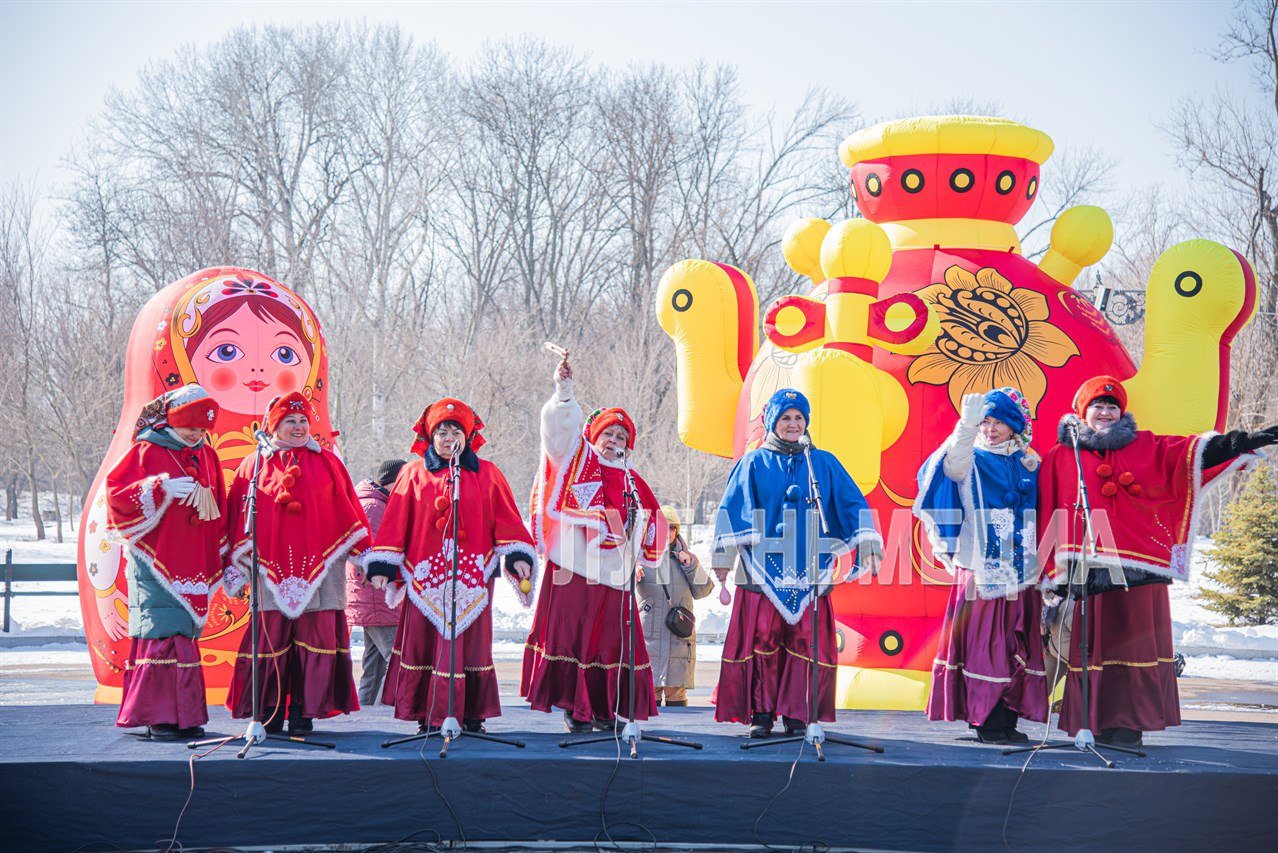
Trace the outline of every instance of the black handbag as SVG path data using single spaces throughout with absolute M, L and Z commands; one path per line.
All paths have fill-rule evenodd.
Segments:
M 689 610 L 681 606 L 670 606 L 665 619 L 666 626 L 672 635 L 680 639 L 687 639 L 695 633 L 695 615 Z M 661 585 L 669 606 L 671 601 L 667 584 L 663 581 Z

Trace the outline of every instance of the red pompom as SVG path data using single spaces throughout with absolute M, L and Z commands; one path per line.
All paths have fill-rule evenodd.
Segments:
M 1143 492 L 1143 487 L 1138 483 L 1134 483 L 1128 487 L 1128 491 L 1131 495 L 1136 497 L 1140 496 Z
M 296 483 L 296 478 L 290 474 L 286 474 L 282 480 L 282 484 L 287 488 L 292 488 Z
M 1113 496 L 1118 491 L 1118 487 L 1112 482 L 1106 482 L 1101 488 L 1101 494 L 1107 497 Z
M 286 511 L 291 514 L 298 514 L 302 511 L 302 506 L 301 502 L 292 499 L 286 506 Z
M 449 505 L 449 499 L 442 495 L 438 495 L 434 501 L 434 505 L 437 510 L 444 511 Z
M 441 517 L 436 520 L 435 525 L 437 529 L 442 532 L 445 528 L 447 524 L 447 520 Z
M 1118 481 L 1122 486 L 1128 486 L 1135 482 L 1135 478 L 1133 473 L 1129 471 L 1119 474 Z
M 184 468 L 185 473 L 189 476 L 194 477 L 198 474 L 198 468 L 193 465 L 189 465 Z
M 285 504 L 289 503 L 292 499 L 292 494 L 286 491 L 278 494 L 276 498 L 277 503 L 281 504 Z
M 1102 463 L 1097 467 L 1096 471 L 1099 476 L 1107 478 L 1113 474 L 1113 467 L 1108 463 Z
M 193 526 L 199 524 L 201 520 L 197 512 L 192 511 L 188 517 L 188 523 Z
M 301 471 L 299 466 L 294 464 L 287 467 L 286 474 L 296 477 L 300 476 Z
M 459 541 L 464 541 L 467 537 L 467 533 L 465 529 L 460 529 L 458 532 L 457 537 Z

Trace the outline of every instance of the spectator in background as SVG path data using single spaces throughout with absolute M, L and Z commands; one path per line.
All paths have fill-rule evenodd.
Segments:
M 376 589 L 365 579 L 363 570 L 355 562 L 347 561 L 347 618 L 350 626 L 363 628 L 364 650 L 361 662 L 362 672 L 358 686 L 358 694 L 361 706 L 375 705 L 380 696 L 391 654 L 399 619 L 398 610 L 387 604 L 385 589 Z M 354 489 L 369 522 L 372 533 L 376 536 L 393 485 L 406 459 L 392 459 L 381 462 L 374 479 L 363 480 Z
M 668 544 L 662 561 L 656 568 L 644 572 L 637 585 L 641 623 L 652 667 L 656 702 L 671 707 L 687 706 L 687 690 L 695 686 L 696 643 L 694 612 L 694 601 L 707 597 L 713 591 L 714 582 L 690 550 L 680 531 L 680 520 L 674 507 L 662 506 L 661 510 L 669 524 Z

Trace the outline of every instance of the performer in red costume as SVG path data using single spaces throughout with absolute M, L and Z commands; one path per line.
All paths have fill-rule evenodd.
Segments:
M 301 393 L 293 392 L 271 401 L 263 424 L 268 444 L 242 462 L 232 482 L 229 495 L 228 532 L 233 542 L 226 578 L 227 593 L 237 595 L 247 583 L 252 543 L 243 528 L 256 454 L 264 454 L 258 479 L 257 516 L 257 544 L 262 584 L 260 634 L 260 705 L 268 733 L 282 730 L 286 709 L 290 734 L 306 734 L 313 730 L 313 721 L 359 709 L 352 673 L 348 628 L 344 612 L 346 603 L 344 561 L 372 546 L 368 523 L 345 466 L 333 452 L 320 447 L 310 435 L 313 407 Z M 244 634 L 227 703 L 236 718 L 251 715 L 250 670 L 251 663 L 250 632 Z
M 375 587 L 394 581 L 392 596 L 408 596 L 411 606 L 403 606 L 382 700 L 394 706 L 397 719 L 419 721 L 419 732 L 442 725 L 448 710 L 448 690 L 453 690 L 454 713 L 467 731 L 482 732 L 485 719 L 500 716 L 500 701 L 492 654 L 492 597 L 496 570 L 502 566 L 525 607 L 530 604 L 536 554 L 531 536 L 521 518 L 507 480 L 494 464 L 475 455 L 484 443 L 481 420 L 464 402 L 446 397 L 428 407 L 414 426 L 413 456 L 395 481 L 368 565 L 368 574 Z M 455 467 L 460 484 L 455 543 L 450 479 Z M 451 632 L 453 549 L 457 547 L 456 616 L 455 635 Z M 456 677 L 450 678 L 449 636 L 457 643 Z
M 546 570 L 524 654 L 521 690 L 533 709 L 549 712 L 553 706 L 563 709 L 566 728 L 572 733 L 614 727 L 617 712 L 628 710 L 629 657 L 627 619 L 639 619 L 629 590 L 630 574 L 636 566 L 656 568 L 666 543 L 665 519 L 647 483 L 625 465 L 626 454 L 634 449 L 637 433 L 633 419 L 621 408 L 602 409 L 586 420 L 572 392 L 572 370 L 565 356 L 554 373 L 555 392 L 541 411 L 542 458 L 532 497 L 532 525 L 538 552 L 546 559 Z M 650 663 L 641 631 L 636 623 L 635 664 L 635 718 L 640 721 L 657 714 Z M 625 497 L 631 483 L 639 504 L 633 508 Z
M 1039 521 L 1048 586 L 1065 584 L 1071 568 L 1084 553 L 1086 542 L 1070 431 L 1077 429 L 1083 473 L 1097 534 L 1097 556 L 1090 558 L 1089 691 L 1092 723 L 1099 742 L 1125 746 L 1141 746 L 1144 733 L 1180 724 L 1179 699 L 1174 668 L 1168 583 L 1188 578 L 1202 494 L 1226 473 L 1258 457 L 1252 452 L 1278 441 L 1278 425 L 1256 432 L 1171 436 L 1138 430 L 1122 384 L 1112 376 L 1097 376 L 1082 384 L 1074 399 L 1074 412 L 1061 420 L 1057 444 L 1046 453 L 1039 477 Z M 1084 725 L 1079 619 L 1076 609 L 1069 668 L 1059 725 L 1072 736 Z
M 134 428 L 134 443 L 106 477 L 108 533 L 126 543 L 129 598 L 128 625 L 131 646 L 123 681 L 123 697 L 116 725 L 123 727 L 146 726 L 152 740 L 200 737 L 208 718 L 199 650 L 195 640 L 204 624 L 228 544 L 220 520 L 226 507 L 218 457 L 205 440 L 220 408 L 198 384 L 189 384 L 160 396 L 144 407 Z

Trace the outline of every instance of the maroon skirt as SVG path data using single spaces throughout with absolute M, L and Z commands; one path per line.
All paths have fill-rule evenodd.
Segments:
M 1014 600 L 969 598 L 967 579 L 971 574 L 961 569 L 958 581 L 953 586 L 943 621 L 932 673 L 932 688 L 927 707 L 928 720 L 963 721 L 978 726 L 984 723 L 999 702 L 1026 719 L 1045 723 L 1048 709 L 1046 677 L 1039 624 L 1041 600 L 1038 592 L 1031 589 L 1021 591 Z
M 123 727 L 174 725 L 181 729 L 204 725 L 209 719 L 206 703 L 200 651 L 195 640 L 181 635 L 160 639 L 133 638 L 123 680 L 123 696 L 116 724 Z
M 419 722 L 428 718 L 432 726 L 439 726 L 447 716 L 449 689 L 453 694 L 453 715 L 457 720 L 494 718 L 501 715 L 498 685 L 492 655 L 492 619 L 491 606 L 485 608 L 456 639 L 456 675 L 450 678 L 449 642 L 409 599 L 401 605 L 400 621 L 384 686 L 382 701 L 394 707 L 395 718 Z M 490 602 L 493 585 L 489 582 Z
M 626 716 L 629 708 L 628 625 L 626 618 L 627 608 L 635 626 L 635 720 L 645 720 L 657 714 L 650 661 L 635 605 L 628 592 L 593 583 L 567 569 L 548 562 L 524 654 L 520 692 L 535 710 L 550 712 L 552 707 L 563 708 L 579 721 Z
M 809 679 L 812 660 L 812 610 L 805 609 L 798 624 L 788 624 L 765 594 L 737 588 L 725 642 L 719 681 L 712 697 L 716 721 L 749 723 L 754 713 L 767 713 L 808 721 L 810 701 Z M 835 721 L 835 691 L 837 672 L 837 645 L 832 605 L 828 596 L 818 599 L 819 660 L 817 721 Z
M 1178 689 L 1174 667 L 1168 584 L 1151 584 L 1093 595 L 1089 599 L 1089 702 L 1092 712 L 1091 729 L 1096 733 L 1109 728 L 1128 728 L 1143 732 L 1158 731 L 1181 723 Z M 1075 606 L 1069 666 L 1059 722 L 1060 728 L 1073 736 L 1083 726 L 1081 653 L 1078 645 L 1081 634 L 1079 606 Z
M 260 615 L 259 695 L 261 712 L 266 720 L 279 708 L 286 714 L 289 704 L 300 705 L 304 718 L 323 719 L 359 709 L 349 645 L 349 633 L 344 612 L 339 610 L 302 612 L 295 620 L 278 611 L 263 611 Z M 235 718 L 247 718 L 252 714 L 251 673 L 251 632 L 245 630 L 226 703 Z

